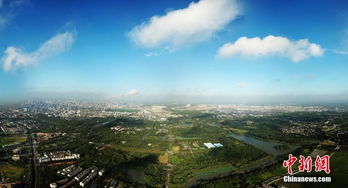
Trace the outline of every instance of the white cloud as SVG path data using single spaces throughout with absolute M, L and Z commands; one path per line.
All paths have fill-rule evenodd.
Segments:
M 243 82 L 239 82 L 241 83 L 238 83 L 234 86 L 237 88 L 241 88 L 246 87 L 247 84 Z
M 232 20 L 236 18 L 240 12 L 235 0 L 201 0 L 198 2 L 191 2 L 187 8 L 170 11 L 163 16 L 153 16 L 149 21 L 135 27 L 128 33 L 129 36 L 137 45 L 149 48 L 157 47 L 164 44 L 176 47 L 175 46 L 191 44 L 205 40 L 212 36 L 215 32 L 220 30 Z
M 329 50 L 337 54 L 348 55 L 348 51 L 336 50 Z
M 252 38 L 242 37 L 233 43 L 227 43 L 222 46 L 218 51 L 218 56 L 224 58 L 233 56 L 238 55 L 245 57 L 252 57 L 265 56 L 276 55 L 284 57 L 289 58 L 294 62 L 298 62 L 302 60 L 306 59 L 312 56 L 314 57 L 323 56 L 324 52 L 320 45 L 313 43 L 309 43 L 308 39 L 304 39 L 292 41 L 284 37 L 270 35 L 262 39 L 258 37 Z
M 149 52 L 144 55 L 147 57 L 159 56 L 161 54 L 154 52 Z
M 126 97 L 138 95 L 139 93 L 139 91 L 135 89 L 132 89 L 126 93 L 120 95 Z
M 12 8 L 20 7 L 30 2 L 28 1 L 30 0 L 11 0 L 9 4 L 9 7 Z
M 9 19 L 8 18 L 1 15 L 0 16 L 0 29 L 4 27 L 9 21 Z
M 40 46 L 36 51 L 29 53 L 23 52 L 22 49 L 11 46 L 5 50 L 5 54 L 2 59 L 4 71 L 14 70 L 21 67 L 26 67 L 30 65 L 35 64 L 51 56 L 56 55 L 69 49 L 72 45 L 74 41 L 75 36 L 75 32 L 70 32 L 66 32 L 57 34 L 53 37 L 42 44 Z
M 25 5 L 29 3 L 29 0 L 10 0 L 5 3 L 5 0 L 0 0 L 0 29 L 2 29 L 7 26 L 10 22 L 10 21 L 14 19 L 21 8 Z

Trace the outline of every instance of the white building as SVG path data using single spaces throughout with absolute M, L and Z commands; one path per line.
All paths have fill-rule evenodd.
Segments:
M 215 144 L 209 143 L 204 143 L 204 144 L 208 149 L 215 148 L 223 147 L 224 146 L 220 143 L 213 143 Z

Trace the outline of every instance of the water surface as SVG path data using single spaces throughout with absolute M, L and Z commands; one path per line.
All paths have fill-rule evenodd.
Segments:
M 251 137 L 243 135 L 237 134 L 230 132 L 230 136 L 231 136 L 236 139 L 244 142 L 248 144 L 252 145 L 257 148 L 267 153 L 275 155 L 280 155 L 285 153 L 288 152 L 288 151 L 281 151 L 274 148 L 275 146 L 280 145 L 287 145 L 284 143 L 265 141 Z M 294 148 L 292 147 L 288 150 L 290 151 L 291 150 Z

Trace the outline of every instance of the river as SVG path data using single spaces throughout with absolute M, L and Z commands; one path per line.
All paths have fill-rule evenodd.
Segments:
M 277 155 L 281 155 L 288 152 L 289 151 L 293 150 L 293 147 L 290 148 L 286 151 L 282 151 L 275 149 L 275 146 L 280 145 L 287 145 L 284 143 L 265 141 L 251 137 L 246 136 L 238 134 L 232 133 L 231 131 L 230 136 L 231 136 L 236 139 L 242 141 L 255 147 L 269 154 Z

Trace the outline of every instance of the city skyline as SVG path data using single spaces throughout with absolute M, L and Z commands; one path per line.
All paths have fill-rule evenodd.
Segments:
M 348 58 L 348 4 L 343 1 L 281 1 L 243 1 L 231 0 L 139 1 L 69 1 L 13 0 L 0 0 L 0 43 L 1 49 L 0 96 L 2 102 L 35 98 L 82 99 L 110 99 L 131 101 L 172 102 L 206 101 L 211 102 L 246 102 L 250 101 L 291 102 L 315 102 L 348 101 L 348 94 L 346 70 L 348 66 L 345 62 Z

